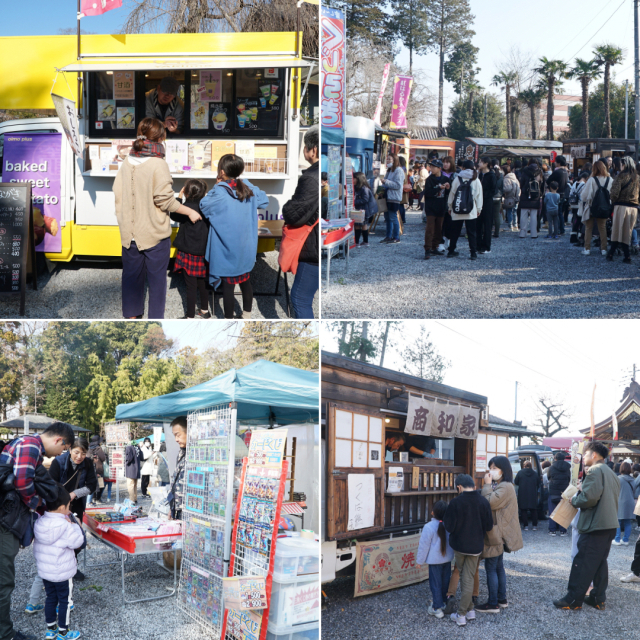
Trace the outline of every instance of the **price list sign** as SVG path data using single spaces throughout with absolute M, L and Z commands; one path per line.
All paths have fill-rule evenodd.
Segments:
M 266 579 L 263 577 L 251 576 L 245 577 L 232 577 L 223 579 L 223 595 L 225 608 L 243 611 L 249 610 L 262 609 L 267 608 Z
M 0 183 L 0 294 L 7 295 L 21 295 L 20 315 L 25 316 L 25 301 L 27 266 L 27 261 L 30 257 L 33 276 L 33 288 L 37 288 L 35 261 L 35 252 L 32 219 L 32 213 L 31 184 Z

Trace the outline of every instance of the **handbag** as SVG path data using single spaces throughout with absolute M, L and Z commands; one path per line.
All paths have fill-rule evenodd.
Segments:
M 98 487 L 99 489 L 103 489 L 105 485 L 103 477 L 99 476 L 98 479 Z
M 318 225 L 319 219 L 312 225 L 305 225 L 301 227 L 294 228 L 287 225 L 283 225 L 283 233 L 279 251 L 278 262 L 280 267 L 284 273 L 290 272 L 296 275 L 299 256 L 303 246 L 311 232 Z
M 377 199 L 378 209 L 378 213 L 384 213 L 388 211 L 387 202 L 386 198 L 379 198 Z

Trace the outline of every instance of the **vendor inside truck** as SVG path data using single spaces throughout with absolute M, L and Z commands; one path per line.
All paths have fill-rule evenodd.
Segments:
M 436 458 L 436 443 L 435 438 L 428 436 L 413 435 L 409 437 L 408 448 L 409 453 L 415 457 Z
M 181 133 L 184 123 L 184 103 L 178 96 L 180 89 L 180 85 L 177 79 L 170 76 L 164 76 L 155 89 L 152 89 L 145 93 L 145 117 L 152 118 L 156 118 L 163 122 L 168 133 Z

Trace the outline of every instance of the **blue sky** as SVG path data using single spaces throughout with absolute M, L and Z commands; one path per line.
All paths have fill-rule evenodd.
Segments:
M 0 5 L 11 4 L 10 10 L 3 10 L 0 22 L 0 36 L 41 35 L 58 35 L 58 29 L 76 27 L 77 0 L 24 0 L 20 2 L 5 0 L 0 0 Z M 113 10 L 101 16 L 82 18 L 82 30 L 95 33 L 113 33 L 119 31 L 128 12 L 126 5 L 119 9 Z

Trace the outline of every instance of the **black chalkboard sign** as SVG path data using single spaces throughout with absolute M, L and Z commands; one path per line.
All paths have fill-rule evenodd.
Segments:
M 21 295 L 20 315 L 25 316 L 26 281 L 28 260 L 30 258 L 33 280 L 33 288 L 37 290 L 35 250 L 32 209 L 31 184 L 0 183 L 0 295 Z

